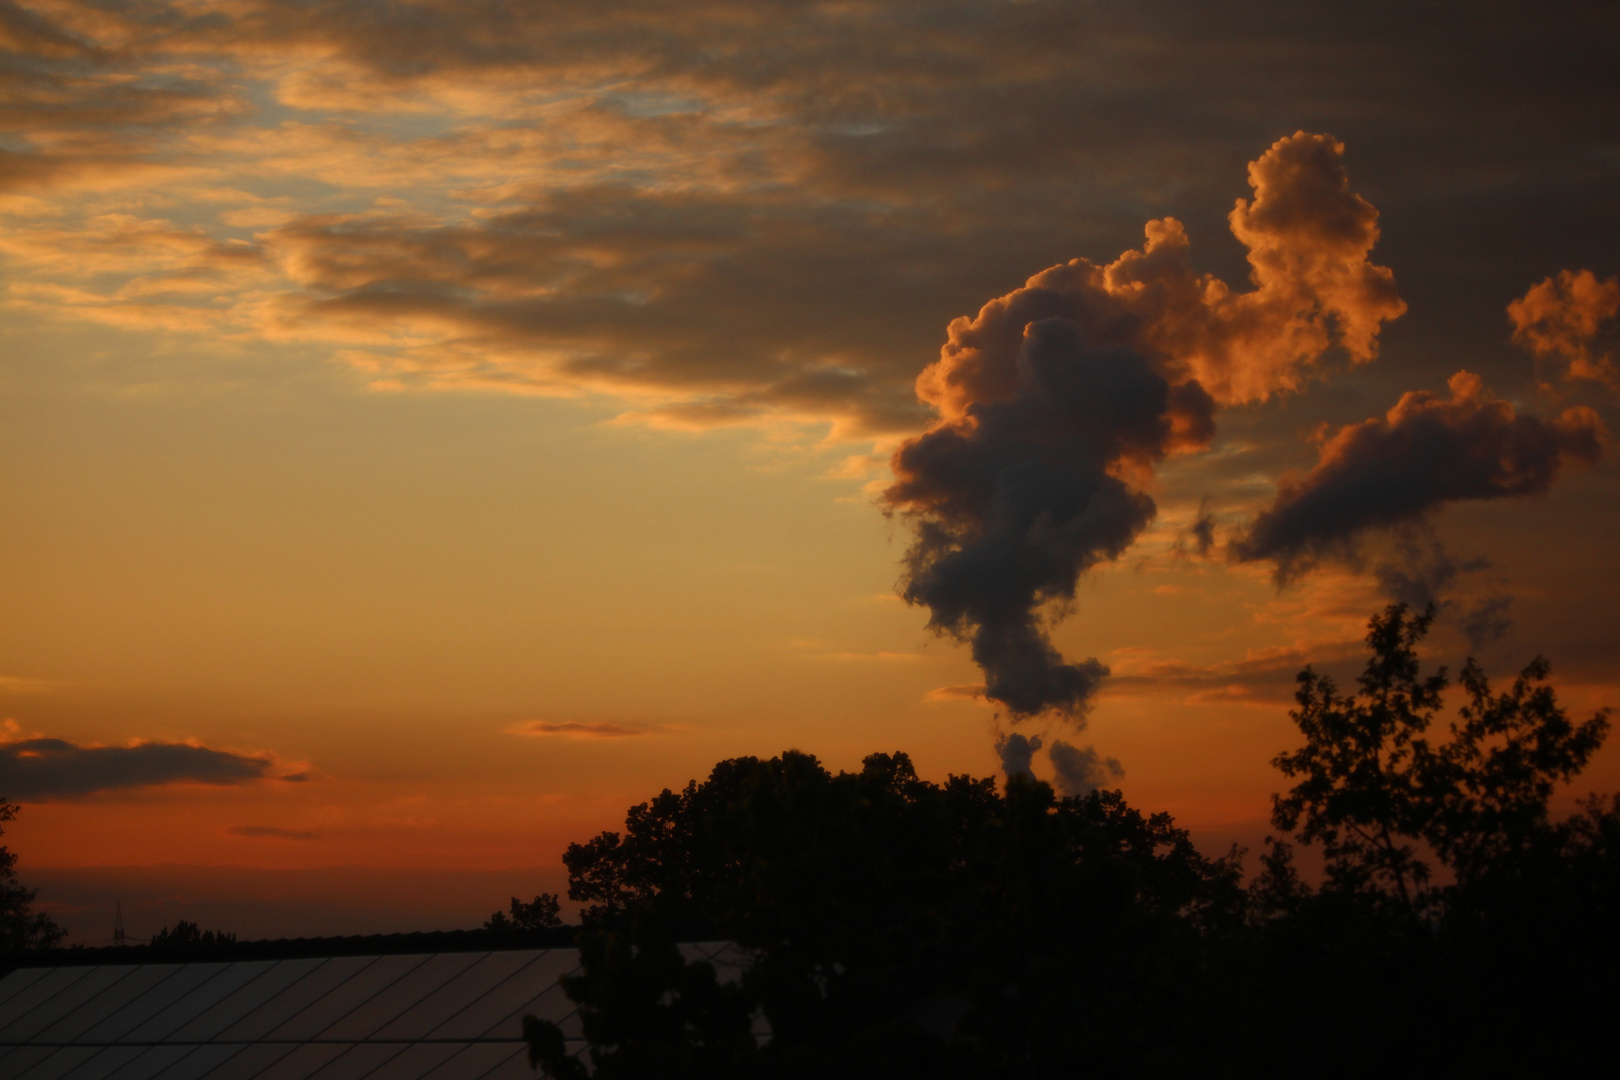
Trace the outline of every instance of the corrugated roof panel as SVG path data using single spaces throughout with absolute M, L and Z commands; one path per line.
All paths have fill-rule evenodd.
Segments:
M 360 1080 L 371 1077 L 377 1070 L 398 1057 L 407 1048 L 399 1044 L 377 1043 L 356 1043 L 351 1045 L 340 1055 L 311 1075 L 309 1080 Z
M 216 963 L 184 965 L 153 965 L 140 971 L 136 976 L 121 982 L 114 990 L 97 999 L 95 1013 L 88 1017 L 93 1023 L 72 1035 L 72 1041 L 99 1042 L 117 1042 L 128 1034 L 198 987 L 216 980 L 237 965 Z M 163 977 L 149 980 L 143 978 L 148 970 Z M 121 1005 L 113 1007 L 113 993 L 124 999 Z M 46 1034 L 47 1038 L 61 1028 L 60 1024 Z
M 108 985 L 83 1005 L 72 1009 L 36 1032 L 30 1039 L 42 1042 L 69 1042 L 112 1014 L 119 1012 L 131 1002 L 178 974 L 181 970 L 179 965 L 149 965 L 135 968 Z
M 533 1080 L 521 1031 L 521 1016 L 532 1013 L 561 1024 L 572 1052 L 583 1052 L 577 1013 L 560 988 L 558 977 L 578 969 L 577 949 L 551 949 L 182 964 L 108 965 L 23 971 L 0 981 L 0 1080 Z M 747 961 L 747 954 L 718 942 L 683 948 L 688 958 L 708 957 L 726 978 Z
M 142 1048 L 142 1052 L 123 1063 L 112 1073 L 106 1075 L 122 1080 L 152 1080 L 156 1078 L 168 1079 L 172 1067 L 193 1052 L 194 1046 L 159 1046 Z M 98 1067 L 98 1059 L 93 1059 L 85 1065 L 86 1071 Z M 76 1076 L 71 1080 L 81 1080 Z
M 99 1048 L 86 1046 L 61 1047 L 22 1074 L 21 1080 L 60 1080 L 73 1072 L 76 1067 L 88 1061 L 96 1055 Z
M 42 1046 L 21 1046 L 0 1060 L 0 1075 L 9 1079 L 20 1077 L 35 1065 L 49 1057 L 58 1048 Z
M 52 969 L 35 968 L 15 970 L 0 980 L 0 1008 L 18 993 L 37 982 L 51 972 Z
M 302 1044 L 256 1076 L 252 1080 L 307 1080 L 315 1071 L 335 1058 L 346 1048 L 340 1044 Z
M 522 1066 L 524 1080 L 533 1080 L 534 1072 L 528 1067 L 526 1048 L 509 1044 L 475 1043 L 466 1046 L 462 1051 L 424 1075 L 421 1080 L 490 1080 L 501 1074 L 503 1069 L 515 1062 Z
M 105 1080 L 116 1075 L 123 1075 L 121 1070 L 125 1069 L 136 1059 L 148 1052 L 149 1047 L 133 1046 L 103 1046 L 95 1048 L 95 1053 L 76 1067 L 65 1080 Z M 0 1075 L 6 1075 L 1 1069 Z
M 253 1043 L 242 1046 L 239 1052 L 218 1065 L 206 1075 L 205 1080 L 252 1080 L 277 1062 L 294 1052 L 298 1047 L 294 1044 Z
M 318 1001 L 321 997 L 377 961 L 378 957 L 333 957 L 322 960 L 267 1001 L 259 1005 L 212 1038 L 223 1040 L 258 1041 Z
M 177 1041 L 203 1041 L 217 1037 L 311 972 L 330 962 L 328 957 L 262 962 L 245 962 L 237 965 L 247 977 L 238 987 L 214 1003 L 200 1002 L 204 1007 L 202 1011 L 179 1026 L 166 1029 L 162 1037 Z M 174 1015 L 163 1019 L 176 1019 L 186 1011 L 186 1003 L 178 1003 L 174 1009 Z
M 481 959 L 481 954 L 452 953 L 433 956 L 402 976 L 322 1032 L 320 1038 L 336 1040 L 352 1039 L 363 1040 L 373 1037 L 378 1030 L 394 1021 Z M 421 1038 L 427 1034 L 426 1029 L 405 1034 L 409 1038 Z
M 385 1063 L 365 1080 L 418 1080 L 426 1074 L 463 1050 L 467 1044 L 451 1043 L 418 1043 L 404 1047 L 398 1055 Z
M 482 954 L 475 964 L 425 997 L 416 1005 L 372 1035 L 377 1039 L 418 1038 L 434 1031 L 498 985 L 537 961 L 540 954 L 536 950 L 505 951 Z
M 85 1006 L 122 980 L 132 977 L 140 969 L 136 967 L 93 967 L 82 977 L 41 1002 L 38 1006 L 25 1012 L 12 1023 L 0 1030 L 0 1041 L 31 1041 L 41 1032 L 78 1009 Z
M 427 956 L 379 956 L 280 1025 L 267 1034 L 268 1039 L 302 1041 L 323 1035 L 328 1029 L 423 964 Z
M 0 1041 L 4 1041 L 4 1032 L 21 1017 L 34 1010 L 74 983 L 81 980 L 96 969 L 89 967 L 50 968 L 46 975 L 30 984 L 29 992 L 25 994 L 15 994 L 0 1005 Z M 12 976 L 7 977 L 8 982 L 19 974 L 14 972 Z
M 577 969 L 579 965 L 577 949 L 556 949 L 540 953 L 534 962 L 513 977 L 499 984 L 432 1032 L 433 1038 L 472 1039 L 503 1032 L 512 1038 L 520 1035 L 520 1017 L 527 1011 L 558 1022 L 574 1008 L 562 993 L 558 983 L 560 977 Z M 555 994 L 555 1000 L 541 1005 L 539 999 Z
M 169 980 L 156 989 L 149 999 L 124 1010 L 130 1023 L 121 1031 L 105 1041 L 170 1041 L 177 1030 L 195 1022 L 200 1014 L 205 1013 L 248 983 L 260 978 L 274 966 L 272 962 L 240 962 L 227 964 L 189 965 L 198 968 L 213 969 L 211 973 L 199 972 L 197 977 Z M 85 1041 L 98 1038 L 98 1031 L 90 1031 L 84 1037 Z
M 228 1060 L 240 1054 L 246 1048 L 240 1045 L 222 1044 L 202 1044 L 191 1048 L 190 1052 L 177 1059 L 159 1074 L 163 1080 L 199 1080 Z

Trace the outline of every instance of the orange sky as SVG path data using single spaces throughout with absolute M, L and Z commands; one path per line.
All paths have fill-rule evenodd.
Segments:
M 1416 575 L 1445 601 L 1431 651 L 1454 669 L 1472 646 L 1503 677 L 1543 650 L 1572 708 L 1620 702 L 1614 560 L 1617 312 L 1612 24 L 1595 8 L 1467 27 L 1392 7 L 1393 35 L 1361 5 L 1309 16 L 1268 3 L 545 4 L 23 0 L 0 11 L 0 415 L 0 746 L 25 808 L 5 839 L 76 940 L 100 940 L 114 893 L 126 898 L 137 934 L 184 916 L 256 937 L 307 917 L 309 933 L 467 924 L 518 891 L 557 887 L 560 850 L 724 757 L 800 748 L 847 769 L 871 751 L 906 749 L 927 777 L 996 771 L 996 727 L 1089 745 L 1123 763 L 1126 796 L 1218 841 L 1262 836 L 1293 674 L 1307 661 L 1352 674 L 1365 618 Z M 895 450 L 940 422 L 964 425 L 1010 395 L 1031 347 L 1019 299 L 1043 276 L 1089 341 L 1132 349 L 1167 387 L 1201 386 L 1207 404 L 1163 414 L 1187 429 L 1113 458 L 1104 471 L 1155 502 L 1151 520 L 1080 577 L 1073 600 L 1037 608 L 1061 656 L 1109 668 L 1084 724 L 1054 713 L 1017 721 L 973 692 L 986 678 L 963 644 L 927 631 L 930 611 L 896 594 L 913 526 L 879 507 Z M 1338 499 L 1333 463 L 1396 444 L 1420 420 L 1474 437 L 1566 440 L 1408 512 L 1282 551 L 1239 545 L 1266 509 L 1300 518 L 1289 492 Z M 369 908 L 367 896 L 411 869 L 453 871 L 430 896 Z M 1620 787 L 1620 752 L 1609 749 L 1582 787 Z M 1215 543 L 1200 557 L 1192 527 L 1207 511 Z M 890 509 L 932 512 L 945 503 L 891 498 Z

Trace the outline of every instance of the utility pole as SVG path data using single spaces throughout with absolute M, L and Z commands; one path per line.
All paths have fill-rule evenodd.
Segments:
M 113 943 L 115 947 L 123 947 L 127 945 L 124 923 L 121 911 L 121 900 L 115 898 L 115 924 L 113 936 Z

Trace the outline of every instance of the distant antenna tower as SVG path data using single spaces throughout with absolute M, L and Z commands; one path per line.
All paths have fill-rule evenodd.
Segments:
M 127 944 L 124 923 L 121 911 L 121 900 L 115 899 L 115 924 L 113 936 L 113 943 L 115 947 L 123 947 Z

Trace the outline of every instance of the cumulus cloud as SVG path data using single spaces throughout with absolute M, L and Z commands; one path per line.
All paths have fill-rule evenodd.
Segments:
M 106 792 L 179 783 L 198 783 L 223 786 L 240 784 L 271 777 L 274 763 L 270 757 L 239 754 L 188 743 L 143 742 L 121 747 L 82 745 L 55 738 L 33 737 L 0 743 L 0 794 L 23 802 L 68 799 Z
M 930 628 L 968 642 L 986 675 L 987 695 L 1022 717 L 1046 711 L 1081 717 L 1108 671 L 1097 659 L 1066 663 L 1050 643 L 1039 614 L 1044 603 L 1072 601 L 1079 576 L 1100 562 L 1117 558 L 1153 519 L 1157 508 L 1142 486 L 1155 464 L 1170 454 L 1202 449 L 1213 436 L 1216 404 L 1256 400 L 1295 387 L 1335 341 L 1355 361 L 1375 356 L 1377 327 L 1403 310 L 1389 271 L 1367 261 L 1377 235 L 1375 210 L 1350 190 L 1338 141 L 1301 132 L 1277 142 L 1249 168 L 1255 198 L 1238 202 L 1230 217 L 1233 232 L 1248 246 L 1254 288 L 1243 293 L 1190 268 L 1186 233 L 1173 218 L 1148 224 L 1146 246 L 1102 267 L 1080 258 L 1037 274 L 1024 287 L 951 324 L 940 358 L 917 378 L 917 392 L 940 416 L 933 429 L 900 445 L 891 462 L 896 481 L 882 495 L 885 508 L 905 515 L 917 534 L 906 560 L 903 598 L 930 609 Z
M 1279 581 L 1287 581 L 1325 556 L 1351 554 L 1359 535 L 1369 530 L 1414 524 L 1450 501 L 1545 496 L 1563 466 L 1594 463 L 1601 456 L 1607 433 L 1597 413 L 1585 407 L 1570 408 L 1549 420 L 1518 412 L 1511 403 L 1494 397 L 1474 374 L 1464 371 L 1451 377 L 1449 398 L 1425 390 L 1406 393 L 1386 415 L 1342 428 L 1322 446 L 1317 465 L 1304 475 L 1284 476 L 1274 503 L 1230 547 L 1234 559 L 1274 561 Z
M 1585 269 L 1577 271 L 1565 270 L 1542 281 L 1508 306 L 1514 341 L 1529 349 L 1539 361 L 1559 365 L 1565 378 L 1599 380 L 1620 390 L 1620 372 L 1616 368 L 1616 350 L 1620 343 L 1620 329 L 1615 320 L 1620 311 L 1620 278 L 1598 279 L 1594 273 Z
M 1054 739 L 1049 750 L 1049 757 L 1054 769 L 1054 786 L 1061 796 L 1086 796 L 1101 787 L 1116 782 L 1124 776 L 1124 770 L 1118 759 L 1102 757 L 1093 746 L 1077 747 L 1059 739 Z

